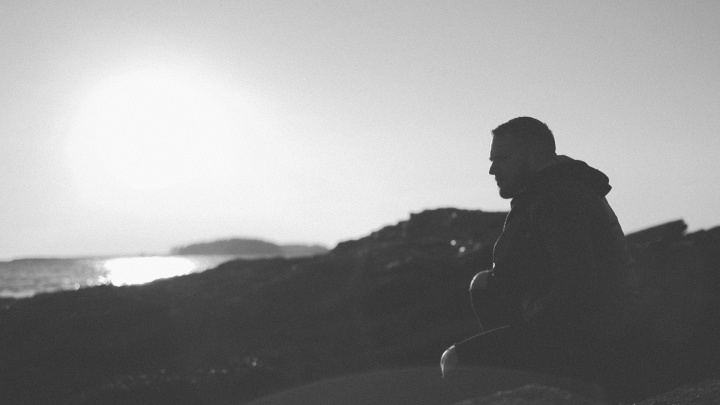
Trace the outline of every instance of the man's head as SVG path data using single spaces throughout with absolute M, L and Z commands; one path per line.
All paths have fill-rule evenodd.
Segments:
M 531 177 L 536 171 L 544 166 L 556 156 L 554 137 L 547 125 L 531 117 L 517 117 L 499 126 L 492 131 L 493 137 L 490 156 L 491 164 L 489 173 L 495 177 L 501 198 L 513 198 L 526 188 Z

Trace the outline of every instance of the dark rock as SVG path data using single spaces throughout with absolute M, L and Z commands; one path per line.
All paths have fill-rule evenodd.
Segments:
M 489 396 L 472 400 L 465 400 L 454 405 L 602 405 L 601 403 L 583 397 L 558 388 L 545 386 L 536 384 L 532 384 L 511 390 L 499 392 Z
M 644 400 L 635 405 L 715 405 L 720 404 L 720 380 L 716 379 L 712 379 L 693 385 L 685 386 L 669 392 Z
M 634 244 L 652 243 L 663 242 L 668 242 L 680 240 L 684 235 L 688 225 L 682 220 L 674 221 L 659 225 L 636 232 L 626 235 L 627 243 Z
M 451 378 L 441 378 L 436 367 L 416 367 L 361 373 L 324 380 L 264 397 L 250 403 L 249 405 L 301 405 L 330 404 L 363 405 L 367 404 L 380 405 L 434 405 L 460 403 L 474 404 L 479 403 L 486 404 L 495 402 L 476 402 L 470 398 L 487 398 L 498 392 L 502 398 L 511 398 L 506 392 L 518 392 L 511 397 L 530 400 L 532 398 L 572 399 L 576 402 L 557 402 L 561 404 L 580 404 L 585 405 L 598 404 L 590 399 L 601 397 L 603 393 L 598 387 L 569 380 L 545 375 L 510 370 L 483 368 L 458 368 Z M 503 402 L 507 404 L 526 404 L 535 402 Z
M 98 287 L 42 295 L 20 300 L 3 300 L 0 316 L 0 403 L 72 403 L 78 399 L 117 398 L 118 404 L 144 397 L 173 402 L 172 391 L 182 392 L 189 404 L 197 398 L 206 403 L 229 403 L 245 401 L 280 390 L 350 374 L 419 367 L 438 370 L 439 355 L 451 344 L 478 332 L 466 288 L 475 273 L 491 266 L 493 244 L 502 230 L 505 214 L 444 208 L 411 215 L 410 219 L 381 229 L 359 240 L 343 242 L 327 254 L 293 259 L 234 260 L 205 272 L 153 282 L 142 286 Z M 660 232 L 652 231 L 630 245 L 638 263 L 643 313 L 652 334 L 647 348 L 652 358 L 632 381 L 644 390 L 628 388 L 624 398 L 638 400 L 676 387 L 710 378 L 720 372 L 720 282 L 720 243 L 717 229 L 685 235 L 677 223 Z M 512 389 L 531 383 L 563 389 L 554 384 L 528 380 L 500 389 Z
M 280 249 L 282 250 L 282 255 L 289 258 L 300 257 L 306 257 L 320 255 L 328 253 L 328 249 L 323 246 L 315 245 L 287 244 L 289 245 L 280 245 Z
M 654 241 L 631 245 L 631 253 L 636 261 L 639 278 L 641 318 L 649 331 L 642 381 L 635 383 L 646 390 L 635 390 L 635 393 L 650 394 L 660 392 L 669 387 L 674 387 L 702 380 L 720 374 L 720 281 L 720 240 L 713 232 L 700 231 L 677 238 L 682 227 L 675 223 L 673 232 L 665 233 L 665 237 L 655 237 Z M 654 231 L 646 234 L 659 235 Z M 662 225 L 653 229 L 663 229 Z

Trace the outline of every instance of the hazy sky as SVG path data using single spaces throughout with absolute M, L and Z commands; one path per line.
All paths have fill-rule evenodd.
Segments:
M 547 123 L 555 134 L 559 152 L 585 161 L 608 174 L 614 187 L 609 198 L 627 232 L 683 217 L 692 230 L 720 225 L 720 77 L 720 1 L 707 1 L 357 1 L 54 1 L 2 0 L 0 10 L 0 258 L 152 252 L 163 252 L 176 245 L 233 236 L 257 237 L 281 243 L 304 242 L 328 245 L 365 235 L 423 210 L 447 206 L 494 211 L 509 209 L 487 172 L 491 129 L 512 118 L 529 114 Z

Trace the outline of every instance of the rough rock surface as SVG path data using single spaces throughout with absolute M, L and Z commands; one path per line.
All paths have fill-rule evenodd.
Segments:
M 711 379 L 698 384 L 682 387 L 664 394 L 641 401 L 637 405 L 715 405 L 720 404 L 720 379 Z
M 531 384 L 516 389 L 505 391 L 501 391 L 490 396 L 458 402 L 453 405 L 602 405 L 601 403 L 581 397 L 581 396 L 553 387 L 549 387 L 536 384 Z
M 604 405 L 601 403 L 558 388 L 535 384 L 531 384 L 516 389 L 499 392 L 489 396 L 457 402 L 452 405 Z M 693 385 L 685 386 L 671 391 L 642 401 L 633 405 L 715 405 L 720 404 L 720 380 L 712 379 Z
M 494 242 L 502 230 L 505 214 L 447 208 L 422 212 L 358 240 L 341 243 L 328 254 L 309 258 L 232 261 L 208 271 L 137 286 L 118 287 L 104 286 L 0 302 L 0 403 L 44 404 L 49 403 L 95 404 L 114 403 L 234 404 L 318 381 L 365 372 L 412 367 L 437 367 L 441 353 L 451 344 L 478 332 L 466 290 L 474 273 L 490 267 Z M 687 235 L 675 223 L 670 231 L 655 231 L 631 238 L 632 252 L 637 261 L 645 314 L 652 333 L 649 361 L 619 397 L 632 403 L 684 385 L 719 377 L 720 358 L 720 227 Z
M 458 368 L 452 378 L 439 378 L 437 367 L 421 367 L 369 372 L 331 379 L 291 389 L 253 401 L 248 405 L 306 405 L 329 404 L 360 405 L 429 405 L 452 404 L 464 401 L 472 402 L 471 398 L 485 398 L 497 392 L 512 392 L 519 387 L 539 387 L 543 390 L 550 391 L 548 395 L 537 394 L 535 388 L 530 388 L 530 392 L 517 394 L 520 399 L 537 397 L 552 398 L 569 397 L 573 399 L 588 398 L 600 398 L 603 394 L 603 390 L 595 385 L 552 376 L 514 370 L 483 368 Z

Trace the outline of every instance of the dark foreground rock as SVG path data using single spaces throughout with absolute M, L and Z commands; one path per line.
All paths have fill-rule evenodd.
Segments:
M 584 397 L 582 393 L 573 392 L 553 386 L 547 386 L 534 383 L 522 387 L 504 391 L 500 391 L 490 396 L 472 399 L 467 399 L 453 405 L 604 405 L 595 399 Z M 720 380 L 712 379 L 694 385 L 682 387 L 671 391 L 642 401 L 634 405 L 715 405 L 720 404 Z
M 359 374 L 332 379 L 288 390 L 253 401 L 248 405 L 304 405 L 327 404 L 362 405 L 368 404 L 379 405 L 423 405 L 460 404 L 488 404 L 498 400 L 529 400 L 533 398 L 571 399 L 577 403 L 588 405 L 596 403 L 592 400 L 599 398 L 603 393 L 599 387 L 570 380 L 550 376 L 510 370 L 483 368 L 463 368 L 456 370 L 452 378 L 439 378 L 436 366 L 393 370 L 384 370 Z M 518 404 L 521 402 L 503 402 L 507 404 Z M 572 402 L 557 402 L 566 405 Z
M 574 393 L 560 389 L 556 387 L 541 385 L 535 383 L 504 391 L 500 391 L 490 396 L 475 399 L 465 400 L 453 405 L 603 405 L 603 404 Z
M 238 404 L 296 387 L 345 376 L 422 367 L 437 370 L 440 353 L 453 343 L 478 332 L 466 290 L 474 273 L 491 265 L 493 243 L 501 231 L 505 214 L 449 209 L 426 211 L 358 240 L 341 243 L 329 254 L 306 258 L 232 261 L 212 270 L 137 286 L 115 287 L 107 286 L 41 295 L 28 299 L 3 301 L 0 306 L 0 403 L 54 404 Z M 685 235 L 674 223 L 667 232 L 661 230 L 631 238 L 633 253 L 639 265 L 644 314 L 652 334 L 647 357 L 638 374 L 627 377 L 627 385 L 609 396 L 633 402 L 686 385 L 718 376 L 720 361 L 720 233 L 717 229 Z M 525 380 L 518 387 L 533 383 Z
M 720 379 L 711 379 L 694 385 L 686 386 L 676 389 L 664 394 L 647 399 L 636 405 L 713 405 L 720 404 Z

